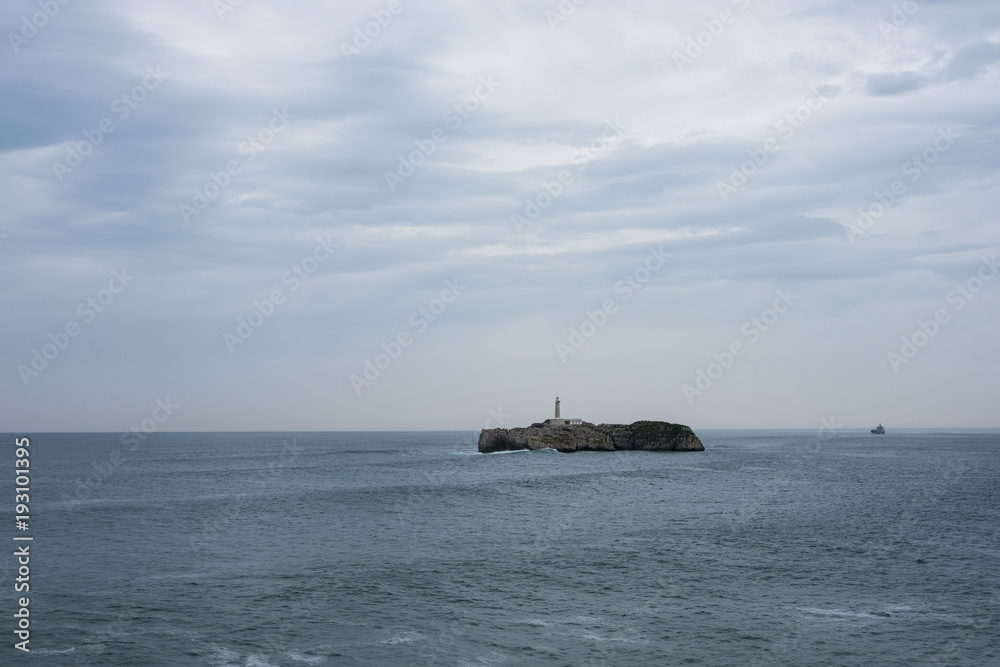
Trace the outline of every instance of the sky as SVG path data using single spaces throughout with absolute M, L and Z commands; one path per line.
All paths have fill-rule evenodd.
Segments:
M 564 415 L 598 423 L 656 419 L 705 428 L 899 428 L 997 427 L 1000 209 L 1000 6 L 994 0 L 881 2 L 758 0 L 674 2 L 376 0 L 366 2 L 11 0 L 3 4 L 0 127 L 0 428 L 10 431 L 458 430 L 523 426 L 550 416 L 557 395 Z

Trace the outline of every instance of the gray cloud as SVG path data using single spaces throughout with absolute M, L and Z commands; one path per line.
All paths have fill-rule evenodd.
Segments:
M 929 82 L 917 72 L 901 72 L 870 75 L 865 87 L 870 94 L 878 96 L 898 95 L 918 90 Z
M 244 3 L 220 20 L 207 2 L 67 4 L 21 48 L 0 60 L 0 187 L 6 203 L 0 222 L 0 306 L 3 310 L 0 391 L 7 429 L 122 429 L 166 394 L 185 406 L 170 426 L 179 429 L 330 429 L 479 428 L 488 409 L 502 405 L 520 424 L 536 420 L 558 392 L 571 412 L 599 422 L 661 417 L 705 427 L 809 426 L 830 413 L 847 424 L 996 425 L 984 401 L 999 361 L 992 343 L 999 283 L 989 283 L 909 366 L 893 373 L 886 355 L 996 251 L 997 9 L 993 2 L 926 3 L 897 30 L 881 34 L 893 8 L 855 2 L 767 3 L 583 5 L 553 28 L 546 13 L 559 5 L 507 1 L 486 8 L 456 2 L 410 3 L 348 60 L 342 51 L 385 5 Z M 703 399 L 690 406 L 680 389 L 784 289 L 791 287 L 802 299 Z M 77 312 L 123 266 L 137 278 L 26 386 L 18 372 Z M 609 297 L 621 308 L 578 353 L 562 363 L 554 346 Z M 416 341 L 358 397 L 348 380 L 403 330 Z M 231 354 L 223 338 L 276 288 L 287 300 Z M 419 334 L 410 320 L 457 277 L 469 289 Z M 661 245 L 672 258 L 626 301 L 620 285 Z M 54 170 L 106 117 L 116 125 L 61 181 Z M 286 277 L 327 236 L 340 248 L 297 285 Z M 150 66 L 169 74 L 122 118 L 115 101 L 139 87 Z M 434 149 L 391 191 L 385 177 L 430 140 Z M 4 8 L 0 23 L 15 33 L 35 4 L 17 1 Z M 849 241 L 850 227 L 902 183 L 862 237 Z M 500 82 L 495 91 L 455 116 L 485 76 Z M 193 205 L 196 190 L 215 194 L 186 223 L 180 205 Z M 618 118 L 627 129 L 604 146 L 599 139 L 608 121 Z M 284 131 L 267 134 L 275 108 L 293 115 Z M 957 127 L 954 144 L 931 154 L 940 130 Z M 539 214 L 518 232 L 511 216 L 526 216 L 531 201 Z M 723 199 L 718 188 L 742 171 L 744 181 Z M 692 63 L 679 71 L 676 61 L 694 43 Z M 948 386 L 948 396 L 928 398 L 927 386 Z M 718 24 L 723 8 L 733 11 L 734 21 Z

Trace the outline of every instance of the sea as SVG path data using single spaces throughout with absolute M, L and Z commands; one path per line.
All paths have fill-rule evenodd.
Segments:
M 0 665 L 291 667 L 315 665 L 609 665 L 1000 665 L 1000 431 L 890 430 L 887 435 L 825 426 L 817 430 L 700 431 L 705 452 L 614 452 L 563 454 L 550 450 L 480 455 L 473 432 L 255 433 L 31 434 L 30 529 L 14 530 L 13 435 L 2 486 L 10 537 L 30 534 L 30 593 L 13 592 L 19 567 L 11 540 L 0 559 L 0 586 L 5 590 Z M 30 594 L 30 653 L 17 650 L 15 603 Z

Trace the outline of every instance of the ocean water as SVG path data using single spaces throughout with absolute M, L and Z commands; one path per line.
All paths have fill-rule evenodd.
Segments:
M 2 664 L 273 666 L 343 665 L 1000 665 L 1000 434 L 992 432 L 907 431 L 879 437 L 856 431 L 700 431 L 707 450 L 701 453 L 632 452 L 561 454 L 551 451 L 481 455 L 472 433 L 353 433 L 159 434 L 123 444 L 120 434 L 39 434 L 32 437 L 31 655 L 12 650 L 13 556 L 0 556 L 0 583 L 7 592 Z M 4 498 L 12 498 L 12 475 L 4 475 Z

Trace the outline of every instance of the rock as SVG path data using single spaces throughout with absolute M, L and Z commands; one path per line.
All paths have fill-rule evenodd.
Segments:
M 586 422 L 570 425 L 533 424 L 529 427 L 508 429 L 499 428 L 482 430 L 478 442 L 478 450 L 483 453 L 506 451 L 535 450 L 550 448 L 560 452 L 633 450 L 656 451 L 704 451 L 704 445 L 688 426 L 656 421 L 639 421 L 630 425 L 614 424 L 604 424 L 596 425 Z

